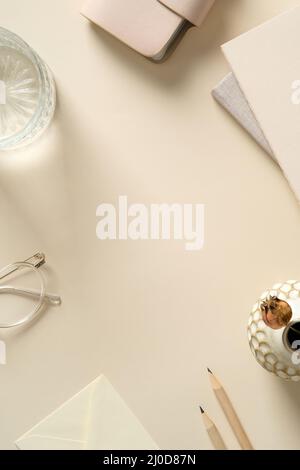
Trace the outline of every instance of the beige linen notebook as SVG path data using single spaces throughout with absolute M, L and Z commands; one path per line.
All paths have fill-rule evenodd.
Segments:
M 219 104 L 225 108 L 236 120 L 256 141 L 271 157 L 275 159 L 269 144 L 266 139 L 250 107 L 248 102 L 233 73 L 231 72 L 224 77 L 224 78 L 212 91 L 213 96 Z
M 296 7 L 229 42 L 222 46 L 223 51 L 230 65 L 236 80 L 265 139 L 265 142 L 269 145 L 274 157 L 278 162 L 287 178 L 299 201 L 300 201 L 300 105 L 295 97 L 300 83 L 300 7 Z

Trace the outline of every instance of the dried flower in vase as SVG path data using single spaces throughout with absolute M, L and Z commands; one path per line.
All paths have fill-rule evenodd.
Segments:
M 285 301 L 278 298 L 274 296 L 269 297 L 269 298 L 262 302 L 260 307 L 262 312 L 262 318 L 266 325 L 275 330 L 281 329 L 287 326 L 291 320 L 293 314 L 290 305 Z

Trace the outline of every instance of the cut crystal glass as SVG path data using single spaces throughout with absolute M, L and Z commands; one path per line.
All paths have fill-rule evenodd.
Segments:
M 52 74 L 48 67 L 40 58 L 21 38 L 0 26 L 0 150 L 12 149 L 30 143 L 43 133 L 50 123 L 54 114 L 56 99 L 55 86 Z

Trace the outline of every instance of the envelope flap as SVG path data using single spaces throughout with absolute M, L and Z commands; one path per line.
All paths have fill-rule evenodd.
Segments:
M 161 3 L 177 14 L 191 22 L 193 24 L 199 27 L 202 23 L 214 3 L 215 0 L 157 0 Z
M 107 449 L 114 450 L 126 450 L 130 449 L 141 450 L 153 450 L 158 449 L 156 444 L 133 412 L 132 412 L 123 399 L 113 387 L 106 377 L 102 375 L 93 391 L 90 410 L 87 440 L 87 449 L 91 450 L 94 449 L 103 450 Z
M 33 436 L 38 436 L 41 438 L 51 438 L 84 442 L 86 441 L 88 423 L 88 419 L 91 402 L 91 395 L 96 383 L 93 382 L 66 402 L 20 438 L 16 443 L 19 448 L 23 448 L 23 443 L 26 444 L 25 440 L 30 438 Z M 33 442 L 31 440 L 26 442 Z
M 81 450 L 85 450 L 85 443 L 80 441 L 76 441 L 69 439 L 61 439 L 50 437 L 35 435 L 31 435 L 33 436 L 26 437 L 16 443 L 16 447 L 20 450 Z
M 51 450 L 60 449 L 70 450 L 79 449 L 91 450 L 112 449 L 121 449 L 125 450 L 136 449 L 157 449 L 157 446 L 140 422 L 109 382 L 104 376 L 100 376 L 56 410 L 49 416 L 16 441 L 16 446 L 20 449 L 47 449 Z

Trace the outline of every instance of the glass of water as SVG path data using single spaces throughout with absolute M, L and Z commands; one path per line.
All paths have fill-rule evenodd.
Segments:
M 19 37 L 6 29 L 0 27 L 0 150 L 12 149 L 29 144 L 44 132 L 49 125 L 54 115 L 56 100 L 55 84 L 51 71 L 34 50 Z

